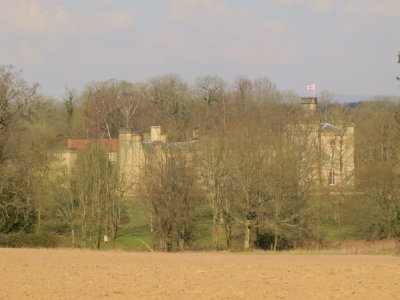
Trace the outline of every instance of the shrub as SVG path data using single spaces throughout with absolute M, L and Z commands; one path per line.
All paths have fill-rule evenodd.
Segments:
M 256 246 L 257 244 L 259 248 L 266 250 L 272 250 L 274 245 L 275 237 L 272 233 L 263 233 L 258 235 L 258 237 L 256 241 Z M 285 250 L 289 249 L 294 247 L 293 246 L 292 242 L 284 237 L 279 236 L 278 239 L 277 250 Z
M 25 247 L 28 248 L 38 248 L 42 247 L 47 248 L 56 247 L 58 243 L 58 239 L 56 236 L 44 233 L 33 233 L 15 232 L 17 233 L 0 234 L 0 247 L 21 248 Z

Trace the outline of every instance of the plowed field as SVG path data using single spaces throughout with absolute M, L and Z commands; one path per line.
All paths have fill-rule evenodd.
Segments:
M 208 253 L 145 253 L 111 252 L 57 249 L 53 250 L 35 249 L 0 249 L 0 299 L 20 300 L 27 299 L 213 299 L 377 299 L 400 299 L 400 256 L 339 255 L 313 255 Z

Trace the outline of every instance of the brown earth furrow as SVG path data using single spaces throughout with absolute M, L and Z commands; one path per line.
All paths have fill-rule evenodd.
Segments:
M 400 299 L 400 257 L 395 256 L 343 255 L 238 254 L 230 253 L 147 253 L 113 252 L 55 249 L 0 249 L 0 299 L 9 300 L 40 299 L 173 299 L 391 299 Z

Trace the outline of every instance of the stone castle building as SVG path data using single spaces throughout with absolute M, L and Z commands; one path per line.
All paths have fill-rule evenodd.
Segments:
M 309 149 L 314 153 L 309 164 L 313 169 L 313 180 L 321 186 L 327 186 L 350 187 L 354 185 L 354 123 L 332 123 L 322 122 L 317 114 L 317 98 L 313 97 L 311 98 L 302 98 L 302 103 L 307 116 L 302 124 L 290 124 L 289 129 L 296 137 L 303 136 L 308 141 Z
M 354 124 L 348 124 L 324 123 L 319 120 L 317 114 L 317 98 L 301 98 L 307 116 L 301 124 L 288 124 L 286 130 L 292 137 L 291 141 L 295 143 L 301 141 L 305 145 L 307 154 L 304 164 L 311 169 L 311 180 L 317 185 L 329 187 L 350 187 L 354 185 Z M 106 149 L 109 159 L 119 165 L 122 181 L 127 191 L 134 191 L 136 186 L 139 182 L 147 157 L 146 153 L 153 152 L 161 153 L 167 149 L 185 149 L 189 152 L 193 149 L 191 145 L 199 141 L 195 130 L 192 140 L 185 142 L 168 142 L 166 135 L 161 133 L 161 126 L 151 126 L 150 132 L 142 134 L 128 129 L 119 130 L 118 139 L 77 139 L 67 138 L 67 149 L 60 153 L 63 164 L 70 170 L 74 164 L 80 151 L 89 144 L 93 143 L 101 145 Z
M 139 181 L 145 165 L 150 156 L 146 154 L 157 154 L 151 158 L 159 156 L 168 149 L 180 149 L 187 150 L 191 148 L 192 144 L 197 142 L 197 131 L 193 131 L 193 136 L 191 140 L 184 142 L 169 142 L 166 135 L 161 133 L 161 126 L 151 126 L 150 132 L 141 134 L 130 129 L 121 129 L 117 139 L 77 139 L 67 138 L 67 148 L 60 152 L 61 162 L 65 166 L 69 172 L 74 165 L 80 151 L 90 144 L 96 144 L 102 146 L 106 150 L 109 160 L 117 164 L 119 168 L 121 183 L 126 191 L 130 194 L 134 192 Z

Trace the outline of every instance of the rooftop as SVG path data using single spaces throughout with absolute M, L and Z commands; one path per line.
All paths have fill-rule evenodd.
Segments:
M 78 151 L 82 150 L 90 144 L 97 144 L 103 146 L 106 150 L 108 152 L 115 152 L 118 150 L 118 146 L 119 142 L 118 139 L 76 139 L 68 138 L 67 143 L 67 147 L 70 148 L 76 149 Z

